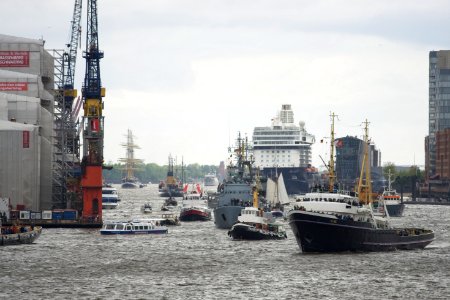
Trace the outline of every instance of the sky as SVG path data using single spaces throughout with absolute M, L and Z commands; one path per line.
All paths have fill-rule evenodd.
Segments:
M 126 153 L 122 147 L 127 129 L 131 129 L 140 148 L 135 153 L 147 163 L 167 164 L 169 154 L 177 158 L 177 162 L 217 165 L 228 157 L 228 147 L 233 145 L 239 131 L 250 139 L 255 126 L 268 126 L 283 104 L 292 104 L 295 122 L 304 121 L 306 130 L 317 138 L 312 150 L 313 165 L 322 165 L 320 158 L 329 156 L 330 112 L 339 115 L 335 125 L 336 137 L 348 135 L 362 137 L 364 120 L 369 120 L 369 136 L 381 152 L 382 163 L 390 162 L 400 165 L 424 165 L 424 139 L 428 131 L 428 53 L 432 50 L 450 49 L 450 2 L 445 0 L 372 0 L 306 0 L 98 0 L 99 44 L 105 55 L 101 62 L 102 85 L 106 88 L 105 107 L 105 162 L 115 162 Z M 46 49 L 62 49 L 69 40 L 74 0 L 18 0 L 12 4 L 1 4 L 0 21 L 2 34 L 46 40 Z M 79 52 L 75 77 L 80 91 L 86 65 Z M 87 0 L 83 2 L 82 48 L 85 48 Z

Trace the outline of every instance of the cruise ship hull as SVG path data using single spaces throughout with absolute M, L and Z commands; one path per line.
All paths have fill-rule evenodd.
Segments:
M 314 173 L 310 171 L 310 169 L 302 167 L 292 167 L 290 168 L 263 168 L 262 172 L 264 176 L 271 178 L 276 176 L 282 172 L 286 189 L 286 190 L 289 195 L 298 194 L 304 194 L 310 192 L 312 187 L 314 183 Z
M 386 251 L 399 250 L 420 249 L 425 247 L 434 240 L 434 231 L 414 228 L 396 229 L 375 229 L 365 222 L 358 222 L 351 220 L 339 220 L 327 215 L 310 212 L 300 211 L 291 211 L 288 216 L 290 225 L 300 248 L 303 252 L 332 252 L 355 251 Z
M 238 216 L 242 215 L 241 214 L 241 210 L 244 208 L 240 206 L 223 206 L 219 207 L 214 208 L 214 221 L 217 228 L 222 229 L 230 229 L 238 220 Z

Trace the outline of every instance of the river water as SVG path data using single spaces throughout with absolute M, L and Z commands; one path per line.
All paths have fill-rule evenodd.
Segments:
M 226 299 L 450 299 L 450 206 L 407 205 L 402 218 L 392 219 L 395 225 L 416 226 L 429 228 L 435 231 L 436 240 L 424 250 L 379 253 L 302 254 L 290 229 L 286 241 L 233 241 L 227 235 L 227 231 L 216 229 L 213 221 L 184 223 L 180 226 L 170 227 L 168 235 L 110 236 L 101 236 L 98 229 L 44 229 L 40 238 L 32 245 L 0 247 L 0 299 Z M 122 200 L 116 210 L 104 211 L 104 220 L 121 220 L 141 217 L 140 208 L 146 201 L 152 203 L 154 210 L 160 208 L 164 200 L 158 196 L 156 184 L 136 190 L 119 190 Z

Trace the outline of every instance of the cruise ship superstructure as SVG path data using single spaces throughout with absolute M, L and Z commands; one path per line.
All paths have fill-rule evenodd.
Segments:
M 255 127 L 253 134 L 253 153 L 255 162 L 254 165 L 260 169 L 265 176 L 270 177 L 274 177 L 278 174 L 283 173 L 285 184 L 288 194 L 303 194 L 309 192 L 310 186 L 313 182 L 313 175 L 317 172 L 311 166 L 311 146 L 315 141 L 314 135 L 308 133 L 305 128 L 305 123 L 301 120 L 297 126 L 294 122 L 294 115 L 290 104 L 283 104 L 281 110 L 275 118 L 273 118 L 271 126 L 263 127 Z

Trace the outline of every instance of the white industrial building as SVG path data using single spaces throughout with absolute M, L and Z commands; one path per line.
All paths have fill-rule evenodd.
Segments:
M 54 83 L 54 57 L 44 49 L 44 41 L 9 36 L 0 34 L 0 197 L 8 198 L 14 210 L 17 205 L 23 205 L 28 210 L 39 210 L 52 208 L 52 172 L 54 136 L 53 122 L 54 116 L 54 99 L 53 95 Z

